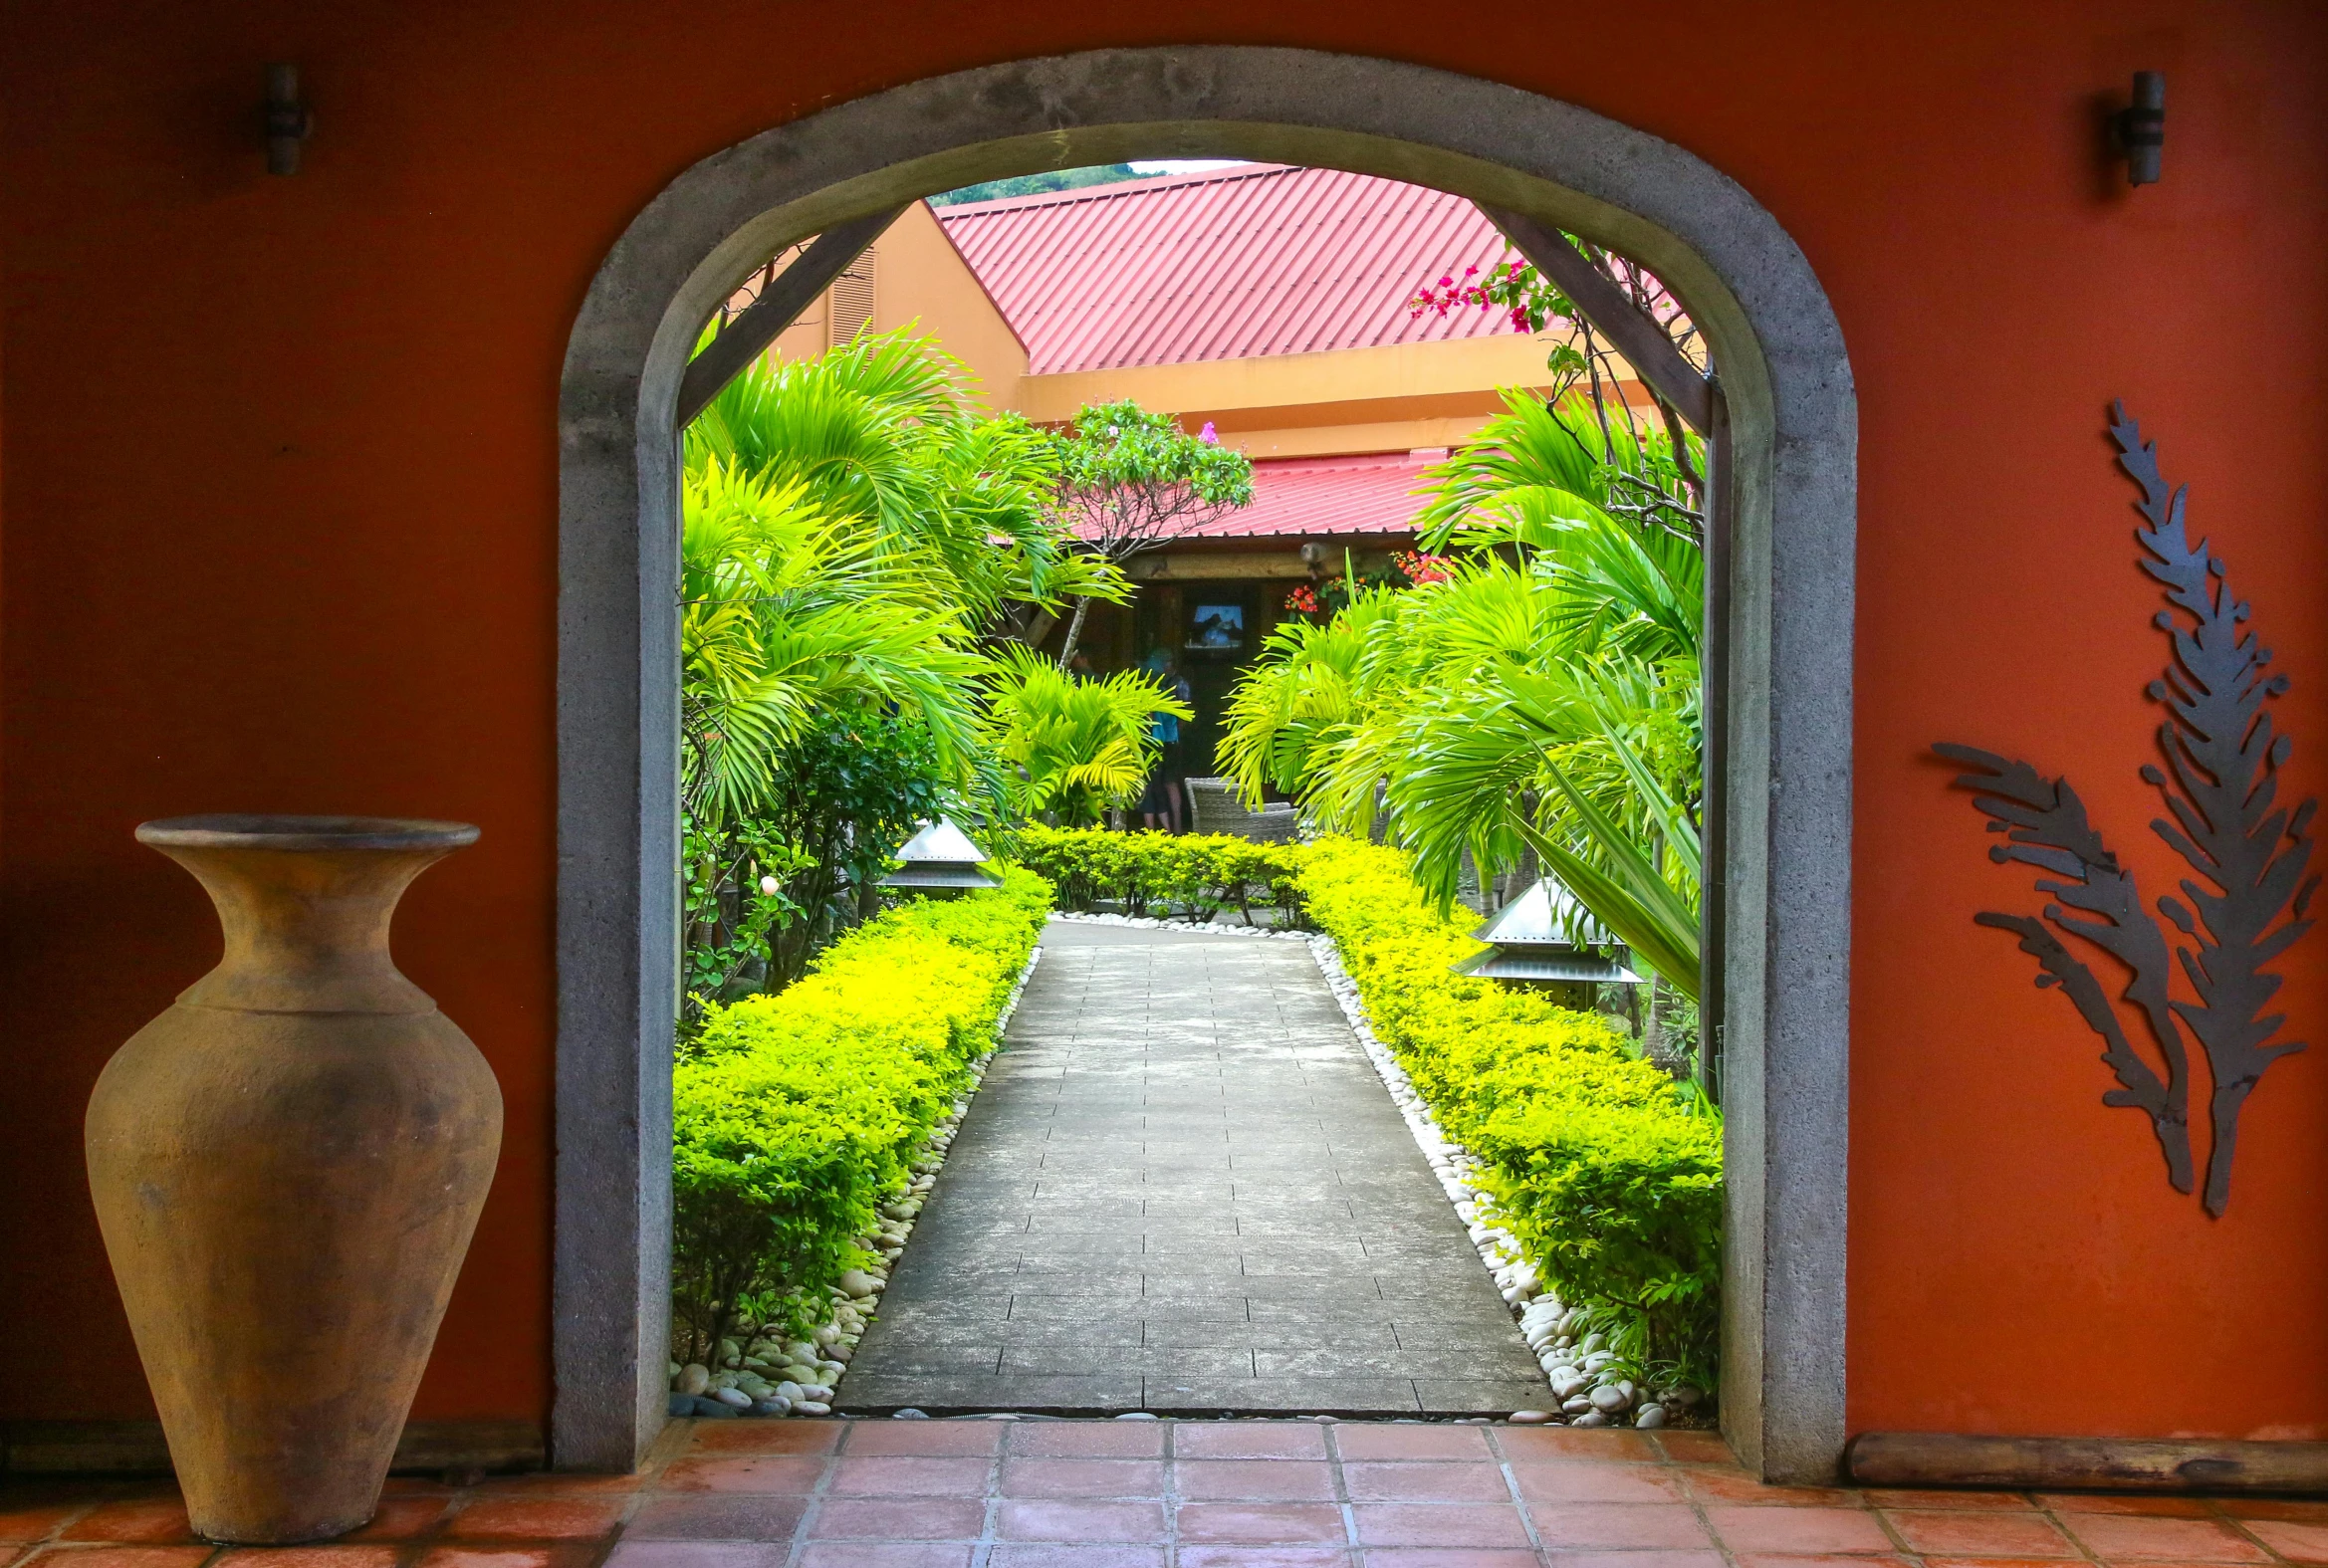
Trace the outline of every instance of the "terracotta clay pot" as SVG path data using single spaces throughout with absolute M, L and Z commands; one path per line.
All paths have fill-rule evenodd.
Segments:
M 324 1539 L 369 1520 L 494 1172 L 503 1121 L 499 1086 L 479 1050 L 390 961 L 387 935 L 397 899 L 423 868 L 479 836 L 469 824 L 360 818 L 206 815 L 143 823 L 136 837 L 184 865 L 209 891 L 224 930 L 224 959 L 115 1054 L 100 1076 L 86 1119 L 87 1162 L 100 1224 L 196 1531 L 214 1541 L 276 1543 Z

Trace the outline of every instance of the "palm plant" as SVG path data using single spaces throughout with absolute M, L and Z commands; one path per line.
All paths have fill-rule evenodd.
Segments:
M 680 635 L 684 804 L 696 821 L 719 822 L 754 814 L 773 788 L 772 759 L 823 710 L 868 703 L 917 713 L 944 759 L 965 759 L 976 742 L 962 690 L 985 666 L 968 644 L 960 612 L 929 560 L 884 553 L 866 533 L 820 508 L 802 484 L 749 476 L 716 457 L 686 476 L 683 509 Z
M 1020 420 L 978 417 L 960 365 L 925 341 L 891 334 L 860 340 L 814 360 L 756 365 L 730 383 L 686 433 L 682 543 L 681 703 L 688 975 L 708 992 L 796 975 L 812 947 L 865 906 L 870 881 L 887 862 L 897 812 L 876 804 L 924 797 L 934 787 L 991 794 L 978 722 L 978 693 L 990 667 L 979 636 L 1011 599 L 1057 605 L 1067 594 L 1124 595 L 1121 575 L 1083 556 L 1046 512 L 1056 474 L 1049 440 Z M 888 736 L 895 744 L 849 749 L 833 764 L 831 735 Z
M 757 363 L 722 389 L 687 431 L 686 456 L 690 472 L 718 460 L 746 474 L 792 482 L 828 515 L 855 519 L 883 555 L 917 556 L 942 572 L 970 630 L 984 630 L 1009 600 L 1055 606 L 1070 597 L 1126 598 L 1130 590 L 1118 571 L 1080 550 L 1048 511 L 1058 473 L 1052 438 L 1015 415 L 984 416 L 977 407 L 968 370 L 934 343 L 899 332 L 863 336 L 812 359 Z
M 1696 1000 L 1701 952 L 1697 901 L 1702 871 L 1698 831 L 1690 810 L 1695 798 L 1694 685 L 1683 693 L 1670 690 L 1670 671 L 1622 658 L 1568 661 L 1540 670 L 1498 664 L 1418 707 L 1403 729 L 1406 765 L 1389 780 L 1389 801 L 1426 884 L 1451 897 L 1461 853 L 1468 847 L 1481 865 L 1511 864 L 1523 845 L 1668 986 Z
M 1337 748 L 1352 738 L 1354 717 L 1365 700 L 1362 662 L 1372 627 L 1395 609 L 1390 595 L 1360 587 L 1347 606 L 1324 625 L 1300 619 L 1282 622 L 1264 639 L 1260 657 L 1232 692 L 1224 713 L 1217 765 L 1249 802 L 1259 802 L 1271 788 L 1305 801 L 1317 791 Z
M 1530 851 L 1672 988 L 1695 999 L 1699 972 L 1700 650 L 1703 561 L 1696 523 L 1662 436 L 1613 421 L 1607 439 L 1585 409 L 1553 409 L 1524 393 L 1507 393 L 1507 412 L 1482 430 L 1480 443 L 1442 464 L 1422 519 L 1429 547 L 1467 553 L 1447 580 L 1404 591 L 1362 590 L 1329 625 L 1282 627 L 1231 702 L 1219 762 L 1251 798 L 1271 784 L 1294 794 L 1323 826 L 1356 833 L 1369 829 L 1381 798 L 1425 885 L 1452 899 L 1467 851 L 1480 868 L 1510 867 Z
M 1159 714 L 1188 721 L 1194 715 L 1144 671 L 1127 671 L 1102 679 L 1078 679 L 1025 648 L 1011 647 L 1001 652 L 987 686 L 986 739 L 1004 770 L 1007 798 L 1018 813 L 1069 826 L 1095 825 L 1106 809 L 1127 804 L 1140 790 L 1159 751 L 1152 729 Z
M 1700 471 L 1702 457 L 1692 440 L 1692 464 L 1685 470 L 1675 456 L 1670 439 L 1621 419 L 1604 421 L 1575 396 L 1548 402 L 1523 388 L 1504 390 L 1505 411 L 1480 429 L 1473 444 L 1452 454 L 1436 468 L 1430 500 L 1416 521 L 1422 534 L 1443 542 L 1454 529 L 1485 524 L 1491 533 L 1516 525 L 1534 508 L 1546 521 L 1563 516 L 1623 518 L 1640 529 L 1669 531 L 1695 542 L 1702 540 L 1702 521 L 1690 497 L 1691 475 Z

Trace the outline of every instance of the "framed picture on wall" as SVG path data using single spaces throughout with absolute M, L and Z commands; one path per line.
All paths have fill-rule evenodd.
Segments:
M 1193 609 L 1185 646 L 1190 650 L 1227 651 L 1241 649 L 1245 642 L 1246 608 L 1242 603 L 1197 603 Z

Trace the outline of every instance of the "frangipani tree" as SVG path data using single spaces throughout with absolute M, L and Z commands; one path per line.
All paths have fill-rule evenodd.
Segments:
M 1056 477 L 1049 505 L 1051 515 L 1096 561 L 1113 570 L 1135 557 L 1165 545 L 1253 501 L 1251 460 L 1219 443 L 1209 431 L 1192 437 L 1171 414 L 1151 412 L 1129 399 L 1083 407 L 1071 425 L 1050 436 Z M 1076 647 L 1094 592 L 1079 591 L 1057 662 L 1064 669 Z

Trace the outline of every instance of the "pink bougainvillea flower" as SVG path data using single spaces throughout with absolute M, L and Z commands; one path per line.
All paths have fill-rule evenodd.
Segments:
M 1207 444 L 1220 445 L 1220 439 L 1214 421 L 1206 420 L 1199 433 L 1199 440 Z

